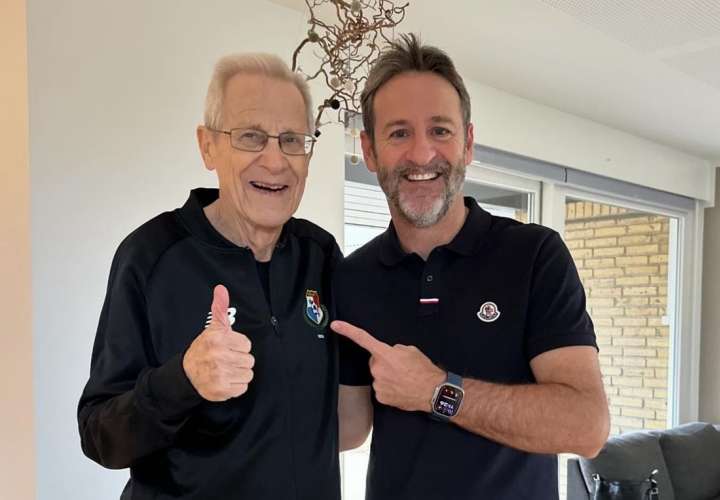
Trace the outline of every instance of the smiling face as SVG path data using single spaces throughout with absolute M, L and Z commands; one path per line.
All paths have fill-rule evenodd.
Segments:
M 219 205 L 223 218 L 230 220 L 239 218 L 243 223 L 259 229 L 268 230 L 280 229 L 298 208 L 305 186 L 310 156 L 288 156 L 280 150 L 277 139 L 271 138 L 261 152 L 242 151 L 232 147 L 230 136 L 199 127 L 198 138 L 207 169 L 216 171 L 219 182 Z M 288 132 L 308 133 L 305 103 L 299 90 L 290 82 L 259 75 L 240 74 L 230 78 L 225 88 L 223 107 L 223 131 L 240 128 L 260 130 L 272 135 Z
M 429 72 L 406 72 L 392 78 L 379 89 L 375 96 L 373 107 L 375 113 L 374 142 L 366 133 L 362 135 L 363 150 L 368 168 L 377 173 L 378 181 L 386 195 L 392 211 L 417 227 L 433 226 L 444 217 L 452 203 L 457 201 L 465 176 L 465 167 L 472 159 L 473 130 L 471 124 L 464 128 L 459 97 L 453 86 L 440 76 Z

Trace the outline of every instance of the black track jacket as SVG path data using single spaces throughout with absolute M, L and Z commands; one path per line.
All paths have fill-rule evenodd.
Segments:
M 121 499 L 205 499 L 339 500 L 340 496 L 338 461 L 337 400 L 338 368 L 336 338 L 328 330 L 331 274 L 341 255 L 332 235 L 305 220 L 292 219 L 286 223 L 270 264 L 270 305 L 265 297 L 252 252 L 226 241 L 208 222 L 202 209 L 217 198 L 217 190 L 196 189 L 182 208 L 162 214 L 138 228 L 122 242 L 115 256 L 93 350 L 90 376 L 79 403 L 78 418 L 83 451 L 90 458 L 108 468 L 130 468 L 131 477 Z M 193 340 L 205 328 L 215 284 L 223 284 L 229 289 L 231 328 L 249 337 L 255 359 L 254 376 L 245 395 L 220 403 L 206 402 L 194 389 L 182 369 L 182 356 Z

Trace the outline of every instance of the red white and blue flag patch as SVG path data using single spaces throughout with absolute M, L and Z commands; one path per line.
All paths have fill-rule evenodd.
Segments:
M 318 291 L 307 289 L 305 299 L 306 303 L 305 312 L 305 316 L 313 326 L 320 327 L 324 327 L 327 323 L 327 309 L 321 303 Z

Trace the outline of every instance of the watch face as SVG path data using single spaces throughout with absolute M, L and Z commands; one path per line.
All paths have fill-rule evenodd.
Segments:
M 463 397 L 463 392 L 457 388 L 449 385 L 443 385 L 439 390 L 434 406 L 434 411 L 439 414 L 449 417 L 454 416 L 458 410 Z

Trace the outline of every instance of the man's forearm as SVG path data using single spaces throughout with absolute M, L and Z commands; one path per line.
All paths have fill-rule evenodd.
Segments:
M 160 367 L 143 372 L 133 389 L 113 397 L 95 398 L 92 394 L 96 389 L 84 394 L 81 400 L 78 412 L 78 419 L 82 448 L 86 456 L 106 467 L 114 469 L 129 467 L 137 460 L 170 445 L 174 436 L 184 424 L 193 408 L 200 404 L 202 398 L 194 391 L 180 370 L 180 355 Z
M 370 386 L 351 386 L 340 384 L 339 389 L 338 409 L 339 431 L 339 445 L 340 451 L 344 451 L 356 448 L 362 445 L 365 441 L 371 429 L 373 417 L 373 410 L 371 399 Z
M 469 379 L 464 379 L 465 397 L 458 415 L 452 419 L 453 423 L 469 431 L 514 448 L 536 453 L 553 453 L 570 452 L 585 456 L 595 456 L 607 438 L 608 423 L 607 408 L 602 391 L 583 391 L 567 385 L 554 383 L 515 385 L 504 385 Z
M 595 347 L 581 345 L 553 349 L 536 356 L 529 362 L 537 383 L 522 385 L 503 385 L 471 379 L 464 379 L 465 397 L 459 412 L 451 421 L 464 429 L 517 449 L 538 453 L 574 452 L 584 456 L 594 456 L 606 441 L 609 425 L 608 409 Z M 367 332 L 348 323 L 334 321 L 332 328 L 368 351 L 371 355 L 369 366 L 373 381 L 372 385 L 377 402 L 406 411 L 431 411 L 431 396 L 435 388 L 445 380 L 447 373 L 436 365 L 415 346 L 397 345 L 391 346 L 375 339 Z

